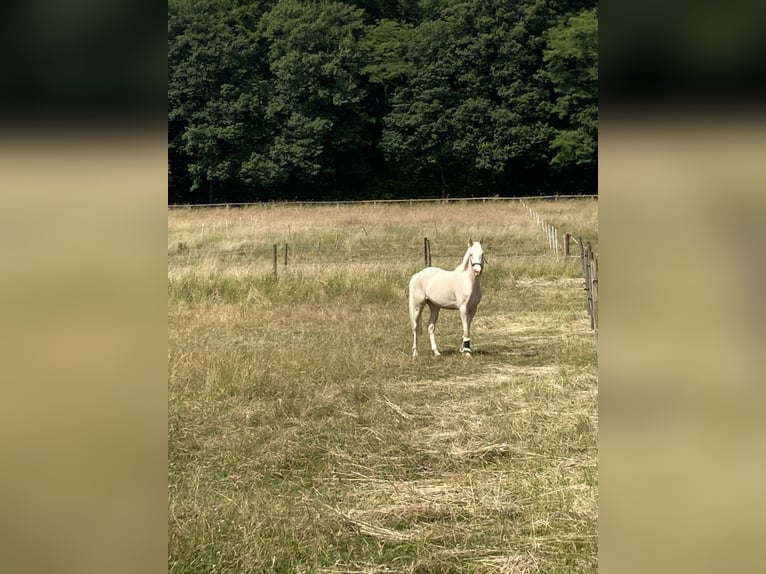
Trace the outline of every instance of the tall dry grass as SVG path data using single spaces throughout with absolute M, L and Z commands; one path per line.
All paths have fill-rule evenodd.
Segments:
M 168 216 L 169 386 L 169 571 L 179 572 L 510 572 L 595 571 L 597 550 L 597 386 L 595 340 L 589 329 L 578 259 L 555 258 L 521 206 L 512 201 L 462 205 L 260 206 L 244 209 L 172 210 Z M 485 295 L 473 324 L 473 358 L 459 355 L 460 323 L 456 313 L 442 312 L 437 335 L 444 356 L 411 360 L 406 295 L 408 277 L 422 266 L 424 236 L 431 238 L 433 263 L 450 269 L 460 260 L 468 237 L 482 238 L 489 258 L 483 281 Z M 595 237 L 596 202 L 561 201 L 561 229 L 578 226 Z M 278 279 L 272 273 L 271 244 L 280 243 Z M 281 260 L 283 243 L 289 243 L 288 267 Z

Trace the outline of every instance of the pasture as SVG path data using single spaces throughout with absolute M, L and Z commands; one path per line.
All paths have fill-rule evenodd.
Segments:
M 323 206 L 265 205 L 234 209 L 168 211 L 168 329 L 169 333 L 168 432 L 169 573 L 319 572 L 326 573 L 443 572 L 595 572 L 597 568 L 597 343 L 588 323 L 580 258 L 557 258 L 522 206 L 513 200 L 456 204 L 392 204 Z M 460 355 L 461 325 L 457 311 L 442 311 L 436 331 L 442 356 L 431 356 L 426 336 L 421 338 L 419 358 L 412 360 L 407 295 L 409 277 L 423 267 L 423 237 L 430 238 L 433 265 L 452 270 L 461 260 L 469 238 L 481 239 L 488 260 L 482 278 L 483 297 L 471 329 L 473 357 Z M 590 241 L 597 251 L 597 201 L 585 199 L 529 203 L 559 230 Z M 273 275 L 272 244 L 279 244 L 278 276 Z M 284 266 L 284 243 L 288 243 L 288 266 Z

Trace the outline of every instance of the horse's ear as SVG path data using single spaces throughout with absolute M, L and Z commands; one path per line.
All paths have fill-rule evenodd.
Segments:
M 470 237 L 469 239 L 468 244 L 469 247 L 473 245 L 473 241 Z

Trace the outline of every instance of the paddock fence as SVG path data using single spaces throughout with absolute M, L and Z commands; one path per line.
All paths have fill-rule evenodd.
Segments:
M 374 238 L 386 242 L 378 245 L 367 244 L 363 241 L 344 237 L 340 233 L 336 239 L 332 236 L 310 242 L 295 237 L 291 240 L 275 242 L 247 242 L 232 248 L 204 246 L 196 246 L 187 239 L 168 247 L 169 267 L 193 267 L 204 264 L 206 260 L 235 264 L 242 263 L 260 265 L 276 274 L 280 270 L 310 268 L 319 265 L 331 267 L 353 264 L 382 265 L 411 261 L 413 270 L 431 266 L 451 267 L 460 260 L 467 246 L 464 242 L 437 240 L 427 237 L 402 244 L 398 236 L 390 238 L 390 243 L 378 235 Z M 537 260 L 540 256 L 539 249 L 530 244 L 516 245 L 508 241 L 495 242 L 487 255 L 492 261 L 515 260 Z
M 583 273 L 585 284 L 585 289 L 587 293 L 587 308 L 591 324 L 591 328 L 597 337 L 598 331 L 598 259 L 594 256 L 590 242 L 586 246 L 582 240 L 580 242 Z
M 367 248 L 356 246 L 346 249 L 336 243 L 310 245 L 285 242 L 266 245 L 252 245 L 232 250 L 210 249 L 199 250 L 191 248 L 184 242 L 179 243 L 169 256 L 171 267 L 185 266 L 194 267 L 206 257 L 237 263 L 241 261 L 271 263 L 268 267 L 276 280 L 290 268 L 300 269 L 305 266 L 325 265 L 342 266 L 352 262 L 372 264 L 381 264 L 411 261 L 414 269 L 434 266 L 433 241 L 428 237 L 423 237 L 422 248 L 413 246 L 394 255 L 383 257 L 381 248 Z M 570 258 L 580 258 L 586 294 L 586 304 L 592 330 L 598 335 L 598 262 L 591 244 L 580 237 L 579 240 L 570 234 L 571 241 L 579 246 L 579 254 L 569 254 Z M 437 243 L 438 266 L 452 266 L 466 248 L 463 244 Z M 489 257 L 493 260 L 539 259 L 540 253 L 522 253 L 505 245 L 506 249 L 493 250 Z M 333 251 L 331 261 L 324 260 L 322 255 Z M 343 254 L 342 259 L 338 260 L 338 252 Z
M 526 209 L 528 214 L 540 229 L 544 235 L 549 247 L 557 257 L 572 257 L 571 248 L 571 242 L 577 243 L 580 248 L 584 283 L 584 289 L 587 294 L 586 303 L 592 329 L 598 337 L 598 261 L 593 252 L 591 242 L 586 243 L 581 236 L 579 241 L 568 232 L 563 234 L 553 225 L 546 221 L 543 216 L 531 206 L 522 200 L 521 205 Z
M 409 260 L 413 262 L 413 267 L 419 267 L 419 260 L 424 267 L 434 266 L 431 237 L 423 237 L 422 248 L 418 247 L 418 241 L 410 241 L 408 246 L 401 246 L 401 236 L 392 237 L 390 245 L 366 245 L 363 239 L 351 241 L 337 230 L 311 244 L 295 239 L 266 245 L 251 243 L 228 249 L 192 246 L 182 240 L 168 253 L 170 266 L 193 266 L 206 257 L 235 262 L 244 260 L 270 262 L 271 271 L 277 280 L 281 267 L 285 273 L 289 266 L 296 267 L 303 265 L 345 265 L 351 262 L 377 264 L 391 263 Z M 500 198 L 496 197 L 394 200 L 375 200 L 358 202 L 287 202 L 292 206 L 364 204 L 368 205 L 392 203 L 411 204 L 432 202 L 449 203 L 472 201 L 516 201 L 522 206 L 541 233 L 552 255 L 557 258 L 581 258 L 586 304 L 592 330 L 598 337 L 598 261 L 591 244 L 569 232 L 562 233 L 525 200 L 592 199 L 598 196 L 568 195 L 523 198 Z M 526 253 L 523 247 L 505 242 L 494 246 L 490 256 L 494 259 L 540 258 L 539 249 L 531 249 Z M 465 251 L 465 245 L 442 242 L 438 244 L 439 266 L 450 265 Z M 234 204 L 173 205 L 169 209 L 222 208 L 226 210 L 237 207 L 286 205 L 282 203 L 257 204 L 241 203 Z M 207 234 L 228 235 L 230 224 L 227 218 L 225 221 L 202 225 L 197 237 L 203 240 Z M 573 243 L 579 246 L 579 255 L 572 247 Z M 237 226 L 236 220 L 231 222 L 232 228 Z M 241 216 L 239 226 L 243 224 Z
M 225 202 L 201 204 L 168 204 L 168 209 L 207 209 L 222 208 L 226 209 L 235 208 L 273 206 L 315 206 L 368 205 L 403 204 L 412 205 L 426 203 L 446 204 L 453 203 L 478 202 L 484 203 L 489 202 L 513 202 L 524 201 L 525 197 L 487 196 L 478 197 L 456 197 L 434 198 L 354 200 L 301 201 L 303 200 L 289 201 L 243 202 Z M 584 194 L 576 195 L 570 194 L 568 195 L 552 195 L 528 196 L 527 199 L 544 200 L 575 199 L 597 199 L 599 195 L 591 194 Z

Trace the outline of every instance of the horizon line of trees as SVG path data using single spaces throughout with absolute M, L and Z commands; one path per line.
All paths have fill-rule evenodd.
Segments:
M 382 199 L 484 195 L 527 195 L 597 193 L 598 51 L 597 2 L 586 0 L 168 0 L 168 203 L 193 203 L 286 200 Z

